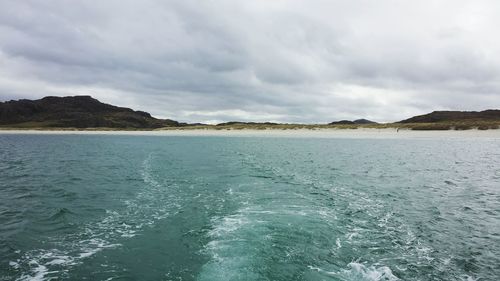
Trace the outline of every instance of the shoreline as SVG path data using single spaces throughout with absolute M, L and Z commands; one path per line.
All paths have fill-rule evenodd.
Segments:
M 135 136 L 192 136 L 237 137 L 281 137 L 304 138 L 411 138 L 489 138 L 500 139 L 500 129 L 480 130 L 475 129 L 465 130 L 437 130 L 421 131 L 404 129 L 388 128 L 368 128 L 346 129 L 322 128 L 320 129 L 290 129 L 286 130 L 276 129 L 265 129 L 261 130 L 249 129 L 225 129 L 221 130 L 207 129 L 185 129 L 177 130 L 173 129 L 163 130 L 60 130 L 44 130 L 0 129 L 0 135 L 112 135 Z

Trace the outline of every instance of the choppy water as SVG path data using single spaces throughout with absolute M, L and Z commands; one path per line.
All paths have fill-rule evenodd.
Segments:
M 89 135 L 0 135 L 0 280 L 353 280 L 500 280 L 500 140 L 485 138 L 374 139 L 219 137 L 177 137 Z

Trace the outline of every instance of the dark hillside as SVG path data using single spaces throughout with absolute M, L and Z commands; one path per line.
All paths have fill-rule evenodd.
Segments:
M 468 121 L 500 121 L 500 110 L 486 110 L 484 111 L 435 111 L 431 113 L 423 115 L 416 116 L 405 120 L 400 121 L 397 123 L 428 123 L 445 122 Z
M 180 126 L 178 122 L 171 120 L 156 119 L 146 112 L 140 111 L 135 111 L 129 108 L 119 107 L 103 103 L 89 96 L 69 96 L 65 97 L 47 97 L 37 100 L 29 100 L 25 99 L 14 101 L 0 102 L 0 125 L 6 127 L 56 127 L 97 128 L 101 127 L 114 128 L 156 128 L 170 126 Z

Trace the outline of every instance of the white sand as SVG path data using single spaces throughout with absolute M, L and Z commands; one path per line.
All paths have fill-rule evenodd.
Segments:
M 154 136 L 213 136 L 236 137 L 283 137 L 306 138 L 366 138 L 370 139 L 375 138 L 385 139 L 402 138 L 487 138 L 500 139 L 500 130 L 470 130 L 456 131 L 452 130 L 446 131 L 424 131 L 398 130 L 394 128 L 382 129 L 359 128 L 357 129 L 308 129 L 286 130 L 276 130 L 272 129 L 266 130 L 252 130 L 248 129 L 240 130 L 203 130 L 199 129 L 195 130 L 165 130 L 143 131 L 67 131 L 63 130 L 59 131 L 47 130 L 0 130 L 0 135 L 12 134 L 69 135 L 109 135 Z

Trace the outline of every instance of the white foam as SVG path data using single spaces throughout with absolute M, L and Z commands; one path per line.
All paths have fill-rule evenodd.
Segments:
M 352 238 L 359 236 L 361 235 L 357 232 L 354 232 L 352 233 L 347 234 L 347 238 L 348 240 L 352 240 Z
M 362 264 L 353 262 L 348 265 L 352 268 L 349 272 L 354 274 L 355 276 L 359 275 L 367 280 L 377 281 L 382 280 L 400 280 L 395 276 L 394 276 L 390 268 L 386 266 L 378 267 L 371 266 L 367 267 Z
M 340 278 L 342 280 L 372 281 L 396 281 L 400 279 L 394 275 L 389 267 L 385 266 L 376 267 L 374 266 L 367 266 L 357 262 L 352 262 L 348 264 L 349 269 L 341 270 L 337 272 L 324 270 L 318 267 L 309 265 L 308 268 L 326 275 Z
M 249 223 L 248 222 L 241 214 L 237 214 L 232 216 L 224 217 L 221 219 L 215 219 L 212 221 L 219 221 L 213 229 L 209 231 L 209 235 L 215 238 L 218 237 L 222 237 L 220 236 L 226 235 L 230 232 L 234 232 L 235 231 L 245 224 Z
M 213 228 L 208 234 L 211 239 L 206 245 L 203 251 L 211 257 L 210 261 L 205 264 L 197 279 L 200 280 L 226 280 L 230 281 L 235 280 L 259 280 L 261 279 L 251 266 L 255 255 L 254 248 L 244 246 L 247 242 L 248 232 L 253 233 L 255 230 L 255 225 L 260 223 L 249 216 L 254 210 L 248 208 L 244 208 L 237 211 L 235 214 L 220 218 L 212 219 Z M 261 233 L 260 238 L 266 235 Z
M 308 268 L 311 270 L 319 272 L 323 272 L 324 270 L 321 269 L 321 268 L 309 265 L 308 264 Z
M 10 261 L 9 262 L 9 266 L 13 267 L 14 269 L 18 269 L 20 266 L 18 262 Z
M 32 268 L 33 275 L 24 275 L 24 274 L 19 278 L 15 280 L 24 281 L 41 281 L 45 280 L 45 276 L 49 274 L 54 272 L 49 272 L 46 266 L 38 264 L 36 264 L 36 267 Z
M 56 277 L 47 277 L 51 274 L 56 274 L 60 271 L 49 271 L 49 269 L 56 268 L 66 272 L 72 267 L 93 256 L 102 250 L 122 246 L 118 243 L 112 242 L 121 239 L 135 237 L 143 227 L 154 225 L 155 222 L 168 216 L 171 209 L 179 209 L 179 204 L 175 203 L 168 205 L 164 204 L 165 198 L 161 196 L 165 188 L 154 176 L 152 169 L 153 154 L 150 154 L 144 161 L 142 167 L 142 178 L 146 185 L 134 198 L 124 202 L 126 207 L 124 211 L 106 211 L 106 216 L 98 222 L 86 225 L 82 232 L 72 234 L 68 237 L 54 237 L 53 243 L 59 247 L 55 249 L 46 250 L 38 249 L 27 252 L 16 262 L 9 263 L 14 269 L 20 270 L 25 263 L 31 268 L 29 273 L 23 272 L 18 281 L 33 280 L 49 280 Z M 62 242 L 70 240 L 74 242 Z

